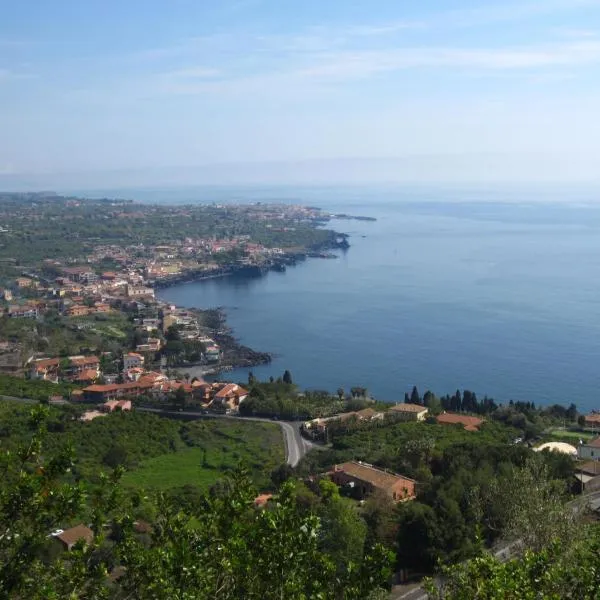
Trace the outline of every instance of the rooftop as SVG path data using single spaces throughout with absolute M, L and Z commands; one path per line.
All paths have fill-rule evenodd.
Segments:
M 65 530 L 61 535 L 55 536 L 65 544 L 65 545 L 70 546 L 83 539 L 86 543 L 90 543 L 93 539 L 94 535 L 91 529 L 82 524 L 80 524 L 72 528 Z
M 385 471 L 368 464 L 353 461 L 334 466 L 336 471 L 342 471 L 348 475 L 357 479 L 368 482 L 375 487 L 382 489 L 388 489 L 400 482 L 405 481 L 415 481 L 408 478 Z
M 417 404 L 403 403 L 399 403 L 389 408 L 390 411 L 418 413 L 429 410 L 425 407 Z
M 460 414 L 450 413 L 442 413 L 437 418 L 437 422 L 441 424 L 462 424 L 465 430 L 472 431 L 477 431 L 483 422 L 483 419 L 477 417 Z

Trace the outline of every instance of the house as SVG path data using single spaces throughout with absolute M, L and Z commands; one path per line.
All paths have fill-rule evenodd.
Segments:
M 86 545 L 91 543 L 94 537 L 92 530 L 84 525 L 81 524 L 66 530 L 55 537 L 62 543 L 66 550 L 70 551 L 80 540 L 83 540 Z
M 600 460 L 600 437 L 599 437 L 585 443 L 578 445 L 578 457 L 581 459 L 588 460 L 590 459 L 595 461 Z
M 97 369 L 86 369 L 75 374 L 71 378 L 71 380 L 78 383 L 86 384 L 93 383 L 99 377 L 99 373 Z
M 85 400 L 89 402 L 103 403 L 109 400 L 113 400 L 124 396 L 135 397 L 141 394 L 147 393 L 154 387 L 154 383 L 150 382 L 144 382 L 142 377 L 139 381 L 120 384 L 97 384 L 86 387 L 83 391 Z
M 596 490 L 600 489 L 600 461 L 592 460 L 575 467 L 575 477 L 580 484 L 580 492 Z
M 261 494 L 257 496 L 254 500 L 254 504 L 255 508 L 264 508 L 267 504 L 273 497 L 273 494 L 267 493 L 263 494 Z
M 324 418 L 316 418 L 310 421 L 304 422 L 301 428 L 304 433 L 313 439 L 325 439 L 328 428 L 332 425 L 354 421 L 359 422 L 380 420 L 384 420 L 384 413 L 375 411 L 373 408 L 368 407 L 359 411 L 354 411 L 337 414 L 333 416 Z
M 135 347 L 137 352 L 158 352 L 161 347 L 161 340 L 157 338 L 149 338 L 145 344 L 139 344 Z
M 398 403 L 389 409 L 388 415 L 402 421 L 424 421 L 429 410 L 425 407 L 420 405 L 408 403 Z
M 213 403 L 214 408 L 225 408 L 225 410 L 230 410 L 237 411 L 240 404 L 248 397 L 248 391 L 238 385 L 233 383 L 226 384 L 214 394 Z
M 39 359 L 32 362 L 30 369 L 30 375 L 31 379 L 40 379 L 54 382 L 58 382 L 58 376 L 60 360 L 59 358 L 52 358 L 48 359 Z
M 584 428 L 595 429 L 600 430 L 600 413 L 593 413 L 585 416 L 585 421 Z
M 438 424 L 448 424 L 452 425 L 459 424 L 463 425 L 464 429 L 468 431 L 478 431 L 480 427 L 483 423 L 483 419 L 477 417 L 460 414 L 450 413 L 444 412 L 436 418 Z
M 377 490 L 381 490 L 390 496 L 395 503 L 415 498 L 415 481 L 406 477 L 385 471 L 367 463 L 352 461 L 335 466 L 330 475 L 332 481 L 342 487 L 352 488 L 357 495 L 362 498 L 371 494 Z
M 87 411 L 82 414 L 79 420 L 83 422 L 88 422 L 93 420 L 99 417 L 103 417 L 106 416 L 106 413 L 101 412 L 97 410 L 90 410 L 92 411 Z
M 34 283 L 32 279 L 24 277 L 20 277 L 15 280 L 16 284 L 19 289 L 23 289 L 33 287 Z
M 205 351 L 205 357 L 207 361 L 214 362 L 219 361 L 220 357 L 220 350 L 218 346 L 214 345 L 215 346 L 208 346 Z
M 126 293 L 129 298 L 155 298 L 155 293 L 153 288 L 145 287 L 141 286 L 127 285 L 126 288 Z
M 108 313 L 112 310 L 110 305 L 106 303 L 98 302 L 96 302 L 93 309 L 95 313 Z
M 86 316 L 89 314 L 91 309 L 89 307 L 79 304 L 75 304 L 67 308 L 66 312 L 67 316 L 71 317 L 75 317 Z
M 12 305 L 7 308 L 7 313 L 10 318 L 37 318 L 39 313 L 38 308 L 34 306 L 28 305 Z
M 132 404 L 130 400 L 112 400 L 105 402 L 102 406 L 102 410 L 105 412 L 112 412 L 120 410 L 121 411 L 131 411 L 132 407 Z
M 89 356 L 77 355 L 69 357 L 70 365 L 70 370 L 74 378 L 75 378 L 84 372 L 94 371 L 96 378 L 100 372 L 100 359 L 96 356 Z
M 123 355 L 123 361 L 124 366 L 123 371 L 128 371 L 134 368 L 142 368 L 144 364 L 144 357 L 138 353 L 131 352 Z

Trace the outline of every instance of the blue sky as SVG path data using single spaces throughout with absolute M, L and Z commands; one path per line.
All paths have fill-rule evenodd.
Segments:
M 366 0 L 125 0 L 32 0 L 17 3 L 4 0 L 0 20 L 0 182 L 96 182 L 119 186 L 129 173 L 150 184 L 166 180 L 196 183 L 194 173 L 213 182 L 260 174 L 259 179 L 301 178 L 418 180 L 598 180 L 600 141 L 600 0 L 508 0 L 504 2 Z

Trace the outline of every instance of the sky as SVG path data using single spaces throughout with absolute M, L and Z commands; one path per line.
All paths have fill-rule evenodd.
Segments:
M 474 181 L 600 181 L 600 0 L 411 1 L 405 0 L 63 0 L 0 1 L 0 187 L 64 187 L 247 182 Z

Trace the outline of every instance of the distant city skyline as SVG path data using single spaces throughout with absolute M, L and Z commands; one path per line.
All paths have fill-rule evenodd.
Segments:
M 34 0 L 5 7 L 0 25 L 0 189 L 8 189 L 252 183 L 471 182 L 599 182 L 600 142 L 600 0 L 466 1 L 400 3 L 394 0 L 306 0 L 302 3 L 270 0 L 174 1 L 145 0 L 90 2 Z

